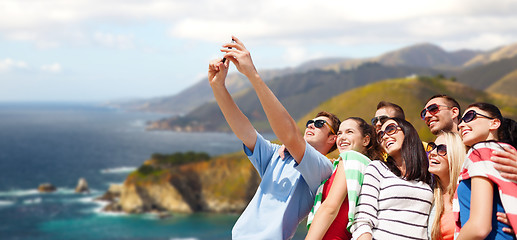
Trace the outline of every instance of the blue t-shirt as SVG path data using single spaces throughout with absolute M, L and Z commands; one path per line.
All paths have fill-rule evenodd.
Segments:
M 516 238 L 510 234 L 503 232 L 502 228 L 505 227 L 509 228 L 511 227 L 496 220 L 497 218 L 496 213 L 499 212 L 506 213 L 502 205 L 497 187 L 494 191 L 494 196 L 492 208 L 492 230 L 488 236 L 484 239 L 494 240 L 505 239 L 512 240 Z M 469 218 L 470 214 L 471 192 L 471 178 L 466 180 L 462 180 L 458 185 L 457 192 L 458 196 L 458 200 L 460 208 L 460 219 L 462 228 Z
M 297 164 L 292 156 L 286 153 L 285 158 L 281 159 L 278 153 L 279 145 L 270 143 L 257 133 L 257 139 L 253 152 L 244 145 L 244 150 L 259 174 L 262 180 L 253 198 L 237 221 L 232 230 L 232 239 L 288 239 L 292 238 L 299 223 L 307 216 L 313 205 L 315 193 L 321 182 L 330 177 L 332 170 L 332 165 L 329 159 L 320 153 L 307 143 L 304 155 L 300 164 Z

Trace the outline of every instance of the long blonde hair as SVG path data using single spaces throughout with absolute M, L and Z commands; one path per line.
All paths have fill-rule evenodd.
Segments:
M 436 240 L 442 239 L 441 229 L 440 226 L 441 222 L 441 218 L 444 212 L 444 207 L 443 188 L 450 195 L 449 200 L 452 205 L 453 197 L 456 191 L 458 178 L 466 155 L 466 149 L 461 138 L 458 133 L 452 132 L 441 132 L 440 135 L 444 134 L 443 135 L 445 138 L 447 149 L 447 156 L 449 168 L 449 178 L 450 180 L 448 186 L 442 186 L 437 176 L 433 176 L 435 181 L 434 192 L 434 200 L 436 212 L 432 227 L 431 234 L 431 239 Z

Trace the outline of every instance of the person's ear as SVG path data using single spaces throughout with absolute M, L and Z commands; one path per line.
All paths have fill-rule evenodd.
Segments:
M 460 114 L 460 112 L 458 108 L 456 107 L 452 107 L 451 109 L 452 113 L 452 117 L 453 121 L 457 121 L 458 117 Z
M 368 146 L 369 142 L 370 144 L 370 140 L 371 140 L 369 135 L 366 135 L 363 139 L 363 145 L 364 147 Z
M 337 135 L 330 135 L 329 138 L 329 143 L 334 144 L 335 144 L 337 139 Z
M 493 119 L 490 121 L 489 130 L 496 130 L 501 126 L 501 122 L 500 119 L 494 118 L 496 119 Z

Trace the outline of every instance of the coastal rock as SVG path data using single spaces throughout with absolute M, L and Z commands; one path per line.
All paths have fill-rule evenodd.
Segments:
M 131 183 L 125 184 L 122 190 L 119 203 L 123 211 L 129 213 L 139 213 L 148 212 L 156 210 L 166 210 L 184 213 L 192 213 L 193 211 L 187 203 L 182 198 L 181 194 L 176 189 L 166 182 L 158 182 L 156 183 L 148 183 L 143 185 Z
M 39 185 L 38 190 L 39 192 L 48 193 L 56 191 L 58 189 L 55 186 L 50 183 L 43 183 Z
M 123 187 L 123 185 L 119 184 L 111 184 L 108 190 L 101 196 L 95 199 L 95 200 L 106 201 L 114 202 L 120 198 Z
M 204 212 L 231 213 L 240 213 L 247 206 L 258 186 L 260 179 L 257 172 L 244 154 L 240 153 L 229 154 L 213 158 L 208 161 L 182 164 L 177 166 L 161 168 L 151 160 L 147 160 L 141 168 L 150 172 L 146 175 L 139 174 L 138 170 L 130 174 L 123 184 L 119 199 L 106 207 L 108 212 L 120 210 L 129 213 L 160 212 L 177 212 L 181 213 Z
M 83 178 L 80 178 L 76 187 L 75 190 L 76 193 L 90 193 L 90 192 L 87 181 Z

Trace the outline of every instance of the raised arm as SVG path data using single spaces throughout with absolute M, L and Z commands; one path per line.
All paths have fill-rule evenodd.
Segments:
M 254 66 L 249 52 L 241 41 L 235 37 L 232 38 L 237 42 L 223 45 L 222 52 L 226 52 L 225 57 L 234 63 L 238 70 L 248 78 L 256 92 L 274 133 L 286 147 L 295 160 L 299 163 L 303 157 L 305 150 L 306 143 L 297 126 L 294 120 L 277 98 L 261 78 Z M 228 49 L 228 47 L 232 47 L 232 49 Z
M 255 130 L 248 118 L 246 117 L 238 107 L 229 93 L 225 85 L 225 80 L 227 75 L 229 63 L 228 60 L 224 63 L 219 59 L 213 61 L 209 63 L 208 78 L 209 82 L 214 94 L 214 96 L 227 122 L 234 133 L 244 144 L 248 148 L 253 151 L 255 146 L 257 135 Z

